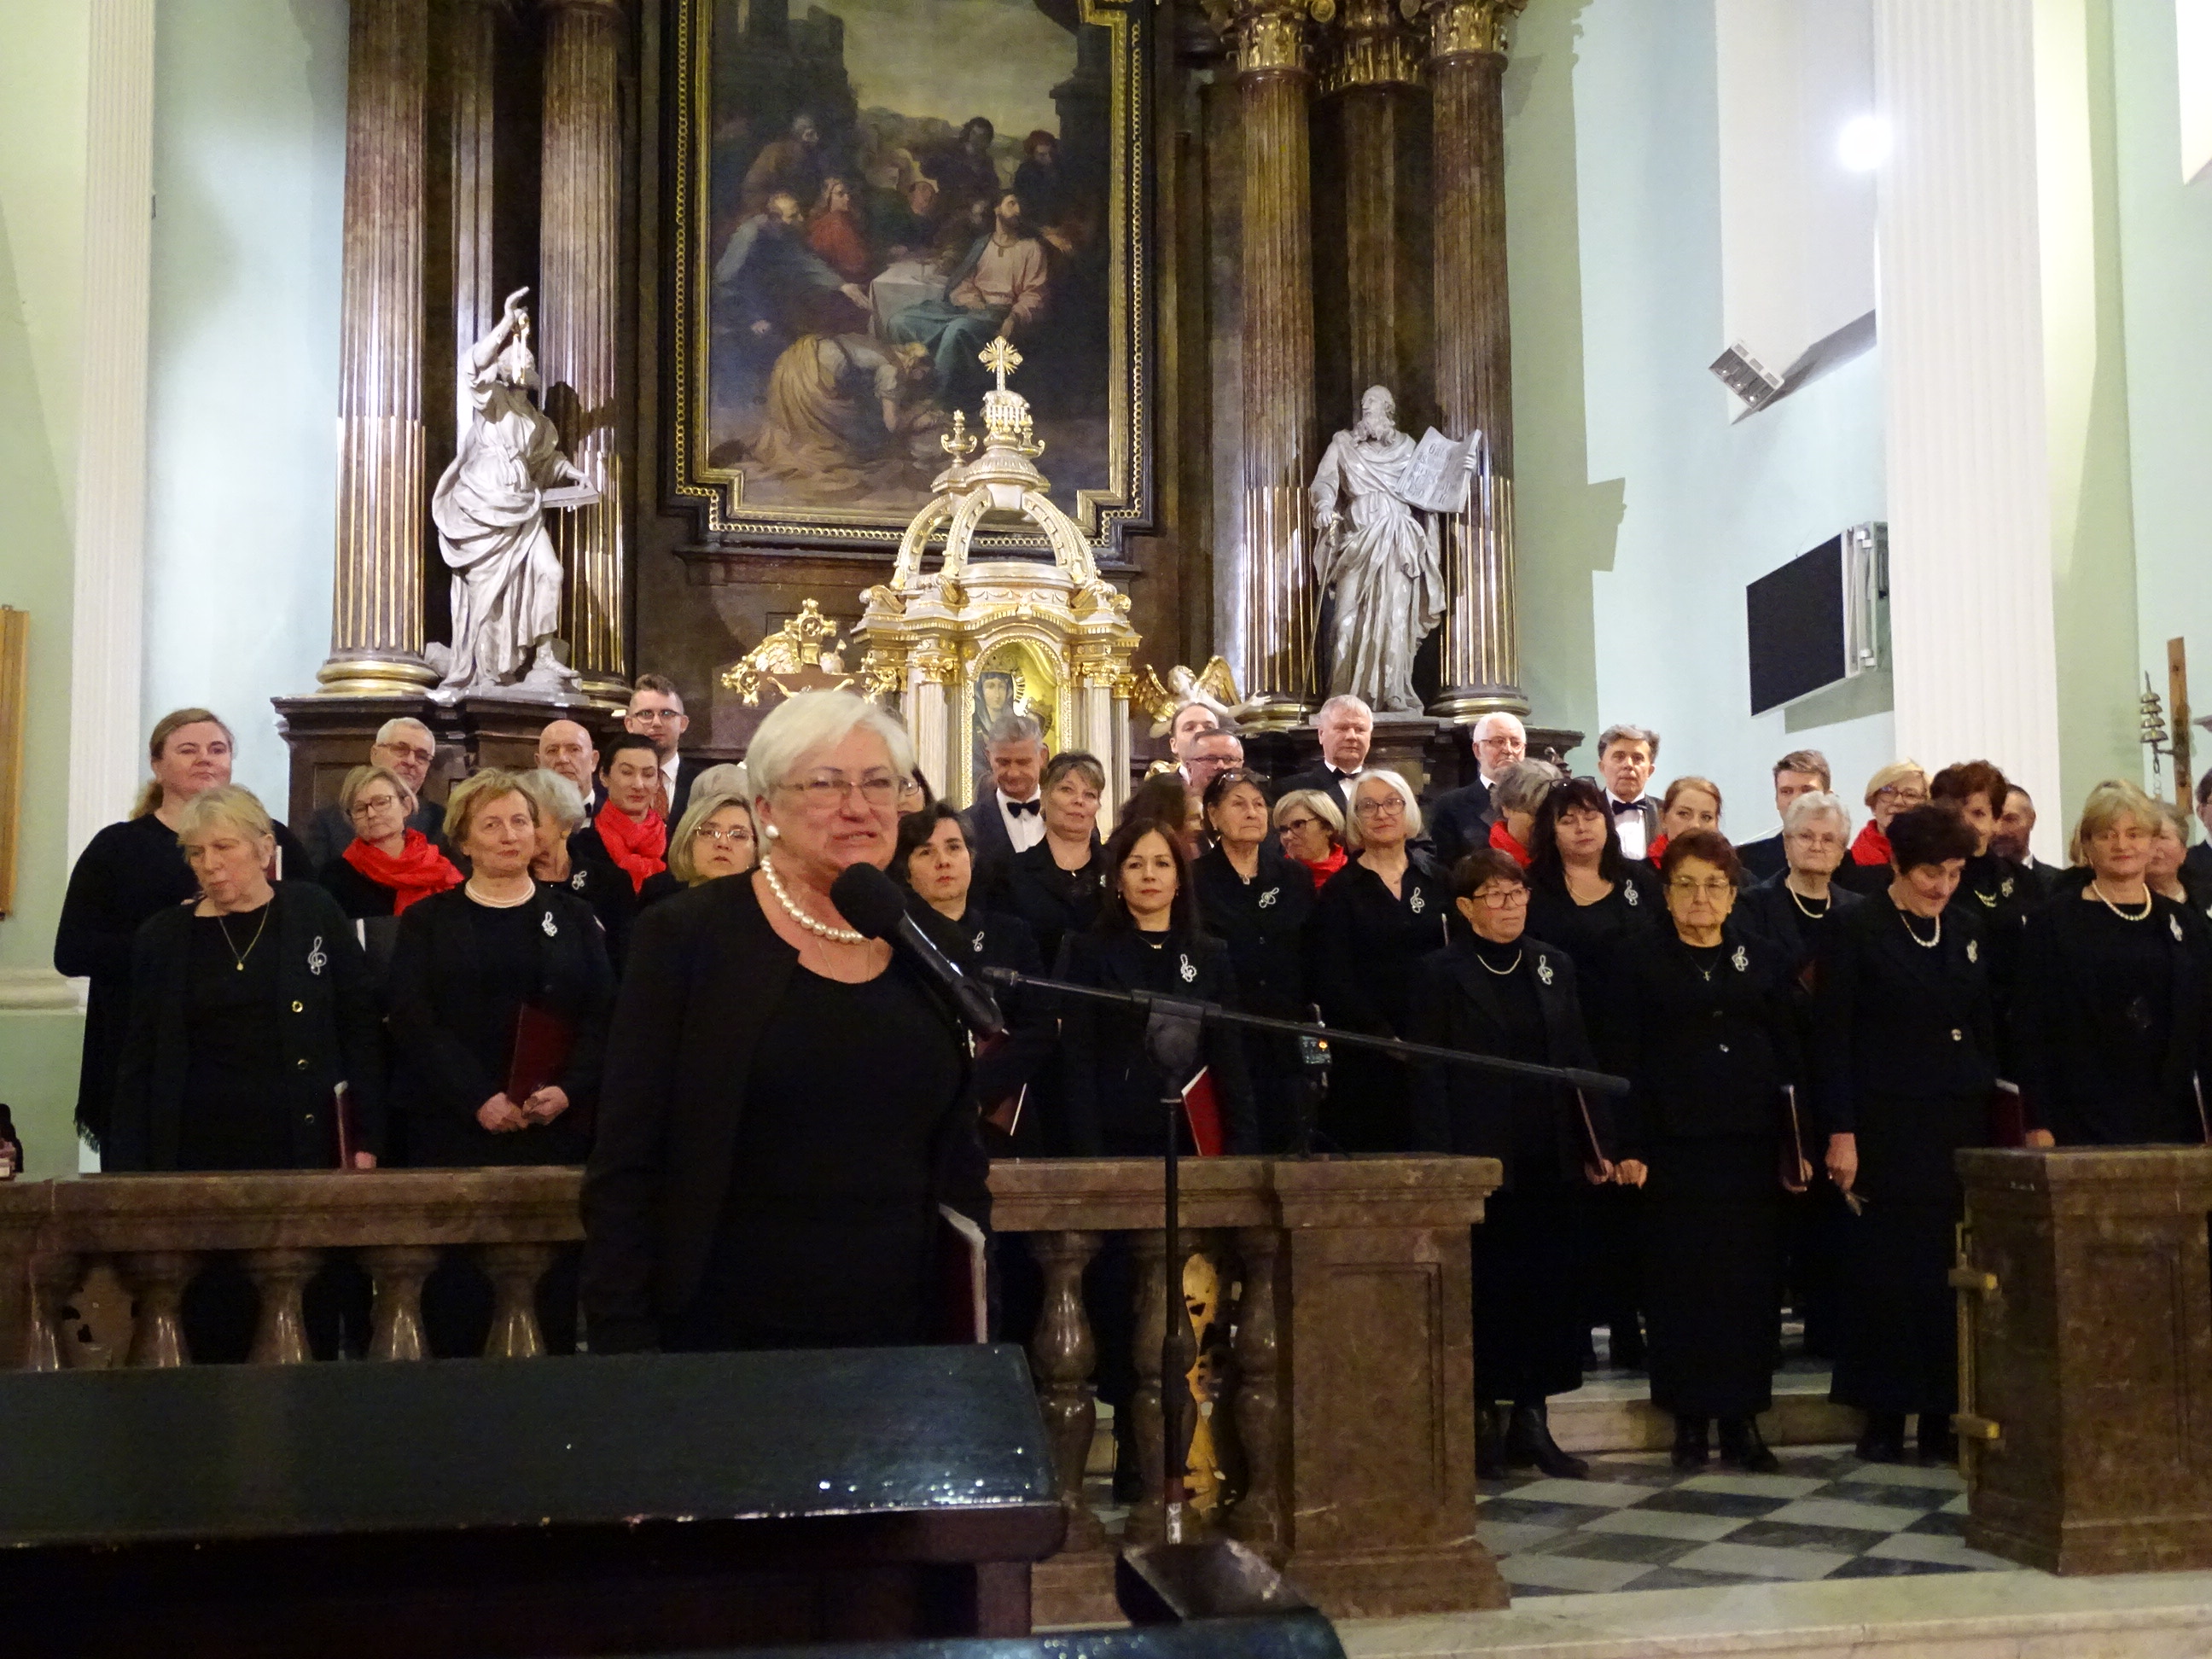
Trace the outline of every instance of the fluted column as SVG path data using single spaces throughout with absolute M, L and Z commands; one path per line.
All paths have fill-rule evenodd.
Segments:
M 1370 386 L 1384 385 L 1402 402 L 1407 392 L 1400 350 L 1400 299 L 1407 254 L 1401 232 L 1400 159 L 1420 68 L 1419 50 L 1394 0 L 1352 0 L 1325 81 L 1324 94 L 1334 100 L 1342 148 L 1350 385 L 1355 397 Z
M 547 412 L 558 422 L 566 452 L 601 494 L 596 505 L 554 514 L 554 533 L 565 570 L 565 627 L 584 690 L 597 696 L 626 696 L 624 565 L 616 403 L 623 131 L 620 91 L 627 9 L 623 0 L 539 0 L 545 23 L 540 222 L 539 368 L 545 385 Z
M 1432 182 L 1434 196 L 1434 373 L 1441 424 L 1455 438 L 1480 428 L 1488 439 L 1492 470 L 1486 491 L 1478 477 L 1466 510 L 1443 525 L 1448 604 L 1441 643 L 1440 692 L 1431 714 L 1468 722 L 1492 709 L 1528 712 L 1520 685 L 1516 630 L 1510 341 L 1505 225 L 1502 87 L 1508 23 L 1528 0 L 1430 0 L 1428 72 L 1432 100 Z
M 448 127 L 451 157 L 451 230 L 453 285 L 452 355 L 456 364 L 498 321 L 502 297 L 495 268 L 495 70 L 500 16 L 507 0 L 455 0 L 448 35 L 450 93 Z M 470 416 L 465 385 L 459 387 L 459 430 L 465 430 Z
M 1316 602 L 1306 497 L 1314 432 L 1314 335 L 1305 25 L 1304 8 L 1288 0 L 1243 0 L 1232 20 L 1243 130 L 1241 368 L 1243 544 L 1234 553 L 1242 625 L 1237 635 L 1243 659 L 1233 665 L 1239 683 L 1257 705 L 1253 723 L 1277 726 L 1297 724 L 1310 706 Z
M 437 678 L 423 659 L 422 565 L 428 499 L 422 398 L 425 144 L 428 76 L 428 0 L 352 0 L 349 45 L 347 161 L 344 191 L 337 494 L 331 651 L 318 677 L 326 694 L 386 696 L 420 690 Z

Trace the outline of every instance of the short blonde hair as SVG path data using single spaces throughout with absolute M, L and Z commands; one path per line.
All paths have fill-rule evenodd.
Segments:
M 848 690 L 801 691 L 781 703 L 763 720 L 748 748 L 745 763 L 749 781 L 756 799 L 769 797 L 811 754 L 835 746 L 856 727 L 866 727 L 881 738 L 886 745 L 893 769 L 902 776 L 912 776 L 916 763 L 911 738 L 898 719 L 883 708 Z
M 2114 778 L 2100 782 L 2089 792 L 2069 846 L 2069 859 L 2075 866 L 2087 866 L 2090 862 L 2087 851 L 2088 842 L 2115 827 L 2122 817 L 2132 817 L 2148 836 L 2155 836 L 2160 819 L 2159 806 L 2136 782 Z
M 1868 780 L 1863 794 L 1863 804 L 1871 810 L 1877 795 L 1883 790 L 1913 778 L 1919 779 L 1923 793 L 1929 787 L 1929 774 L 1917 762 L 1908 758 L 1893 762 L 1877 769 Z
M 193 796 L 180 810 L 175 836 L 180 848 L 189 843 L 192 837 L 224 823 L 255 839 L 273 839 L 274 827 L 268 811 L 251 791 L 236 785 L 215 786 Z
M 1405 806 L 1406 838 L 1412 840 L 1422 832 L 1422 818 L 1419 804 L 1410 783 L 1399 773 L 1388 768 L 1369 768 L 1353 775 L 1348 781 L 1346 798 L 1350 810 L 1346 813 L 1345 845 L 1353 852 L 1364 851 L 1364 838 L 1359 830 L 1357 807 L 1360 788 L 1370 781 L 1383 781 L 1395 791 Z
M 706 878 L 700 874 L 692 856 L 692 843 L 700 829 L 718 811 L 732 806 L 744 812 L 757 836 L 759 831 L 750 807 L 740 793 L 699 793 L 696 791 L 667 845 L 665 860 L 668 870 L 685 886 L 697 885 Z
M 537 803 L 541 824 L 549 817 L 565 829 L 572 830 L 583 824 L 589 806 L 582 793 L 573 781 L 558 773 L 543 768 L 520 773 L 517 786 Z
M 1328 829 L 1331 840 L 1340 844 L 1344 837 L 1345 816 L 1329 792 L 1310 788 L 1289 791 L 1275 803 L 1271 817 L 1272 826 L 1279 830 L 1286 815 L 1301 806 L 1310 812 Z
M 403 816 L 410 816 L 418 804 L 414 793 L 391 769 L 380 765 L 362 765 L 351 769 L 340 787 L 337 804 L 348 820 L 351 822 L 353 807 L 357 795 L 372 782 L 381 780 L 391 784 L 404 809 Z
M 448 798 L 445 819 L 447 838 L 456 848 L 465 852 L 474 816 L 491 802 L 513 793 L 524 799 L 533 826 L 540 821 L 541 807 L 538 798 L 520 773 L 499 769 L 489 769 L 470 776 L 454 787 Z

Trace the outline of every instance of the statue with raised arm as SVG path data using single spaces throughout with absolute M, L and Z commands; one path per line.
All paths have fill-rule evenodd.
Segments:
M 452 572 L 453 647 L 441 690 L 449 693 L 516 685 L 561 692 L 574 688 L 578 677 L 560 658 L 558 635 L 563 571 L 545 525 L 544 491 L 562 484 L 583 486 L 561 504 L 568 507 L 595 497 L 586 479 L 559 449 L 557 428 L 528 395 L 540 386 L 529 343 L 529 318 L 520 304 L 528 289 L 507 295 L 500 323 L 464 355 L 459 366 L 463 397 L 473 413 L 434 493 L 431 507 L 442 556 Z
M 1421 705 L 1411 682 L 1413 662 L 1423 640 L 1440 623 L 1447 605 L 1437 516 L 1408 497 L 1408 477 L 1418 444 L 1395 425 L 1395 398 L 1379 385 L 1364 392 L 1356 426 L 1334 434 L 1310 487 L 1318 583 L 1334 604 L 1322 646 L 1328 659 L 1328 693 L 1360 696 L 1378 712 L 1420 712 Z M 1470 444 L 1464 465 L 1471 472 L 1477 463 L 1477 450 Z

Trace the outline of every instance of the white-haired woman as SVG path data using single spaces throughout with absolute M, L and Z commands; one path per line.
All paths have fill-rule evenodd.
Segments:
M 1802 981 L 1832 925 L 1863 901 L 1860 894 L 1840 886 L 1833 879 L 1850 842 L 1850 813 L 1839 797 L 1816 790 L 1794 798 L 1784 812 L 1782 836 L 1786 866 L 1782 874 L 1743 890 L 1735 913 L 1742 925 L 1784 952 Z
M 76 1122 L 94 1146 L 101 1145 L 106 1131 L 117 1060 L 130 1020 L 131 957 L 137 932 L 152 915 L 193 898 L 200 884 L 178 847 L 177 832 L 185 805 L 202 791 L 230 782 L 234 744 L 229 727 L 211 711 L 197 708 L 175 710 L 155 723 L 149 744 L 151 774 L 126 819 L 101 829 L 87 845 L 71 873 L 54 939 L 54 966 L 62 975 L 88 979 Z M 308 880 L 313 867 L 283 823 L 270 824 L 277 877 Z
M 669 842 L 666 868 L 648 878 L 636 896 L 639 909 L 709 881 L 752 870 L 757 856 L 757 837 L 750 806 L 736 794 L 702 791 L 695 786 L 691 799 Z
M 1370 769 L 1357 775 L 1351 782 L 1347 839 L 1352 857 L 1319 893 L 1310 933 L 1309 984 L 1328 1024 L 1376 1036 L 1399 1036 L 1409 1012 L 1414 963 L 1447 942 L 1454 901 L 1446 876 L 1409 843 L 1421 829 L 1420 811 L 1410 785 L 1395 771 Z M 1324 1134 L 1346 1151 L 1405 1151 L 1411 1146 L 1410 1082 L 1405 1066 L 1372 1053 L 1341 1045 L 1332 1053 L 1329 1094 L 1321 1118 Z
M 764 856 L 750 877 L 715 882 L 638 918 L 610 1040 L 599 1132 L 584 1185 L 584 1302 L 593 1351 L 883 1346 L 918 1342 L 927 1332 L 938 1203 L 981 1210 L 985 1174 L 960 1027 L 921 975 L 887 944 L 854 931 L 830 899 L 832 884 L 850 866 L 887 866 L 894 853 L 899 796 L 914 766 L 911 742 L 894 716 L 850 692 L 811 692 L 789 698 L 763 721 L 746 757 Z

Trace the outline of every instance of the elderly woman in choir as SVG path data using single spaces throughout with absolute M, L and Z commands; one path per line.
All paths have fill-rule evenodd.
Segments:
M 1583 1478 L 1589 1465 L 1561 1449 L 1547 1425 L 1547 1397 L 1579 1389 L 1587 1333 L 1584 1266 L 1589 1188 L 1612 1181 L 1608 1117 L 1602 1097 L 1585 1098 L 1571 1088 L 1428 1061 L 1413 1069 L 1414 1145 L 1424 1151 L 1500 1159 L 1504 1184 L 1486 1202 L 1483 1224 L 1473 1229 L 1479 1472 L 1493 1478 L 1531 1464 L 1553 1478 Z M 1455 906 L 1472 930 L 1418 965 L 1406 1036 L 1418 1042 L 1541 1065 L 1595 1069 L 1569 957 L 1526 932 L 1530 891 L 1520 866 L 1499 849 L 1480 848 L 1465 858 L 1451 876 Z
M 2063 1146 L 2118 1146 L 2153 1143 L 2205 1144 L 2209 1139 L 2202 1074 L 2212 1070 L 2212 1025 L 2204 1007 L 2211 943 L 2203 915 L 2150 890 L 2145 874 L 2160 816 L 2155 804 L 2134 783 L 2110 780 L 2091 791 L 2073 841 L 2073 858 L 2088 874 L 2078 891 L 2061 893 L 2029 914 L 2023 931 L 2013 1006 L 2015 1059 L 2028 1121 Z
M 1793 972 L 1809 986 L 1811 966 L 1826 934 L 1861 901 L 1862 895 L 1838 885 L 1833 878 L 1850 844 L 1850 827 L 1848 810 L 1838 796 L 1816 791 L 1796 796 L 1784 811 L 1782 836 L 1786 866 L 1782 874 L 1746 890 L 1739 897 L 1738 912 L 1745 927 L 1782 950 L 1791 961 Z
M 1827 926 L 1814 1004 L 1815 1117 L 1826 1137 L 1826 1167 L 1855 1212 L 1844 1221 L 1839 1274 L 1840 1314 L 1832 1397 L 1867 1414 L 1857 1454 L 1869 1461 L 1902 1462 L 1905 1417 L 1917 1413 L 1919 1451 L 1932 1460 L 1954 1455 L 1948 1415 L 1956 1407 L 1954 1307 L 1947 1280 L 1963 1199 L 1953 1163 L 1958 1148 L 1984 1144 L 1996 1059 L 1986 929 L 1980 915 L 1954 896 L 1978 836 L 1951 805 L 1937 802 L 1894 814 L 1886 836 L 1893 853 L 1892 884 Z
M 721 877 L 743 873 L 753 868 L 757 854 L 757 837 L 751 810 L 744 799 L 733 795 L 700 793 L 695 785 L 691 800 L 669 842 L 667 868 L 649 877 L 638 896 L 639 908 Z
M 1674 1462 L 1686 1468 L 1707 1461 L 1711 1425 L 1717 1418 L 1722 1459 L 1741 1469 L 1771 1472 L 1777 1462 L 1762 1441 L 1755 1419 L 1771 1405 L 1771 1376 L 1779 1358 L 1776 1267 L 1784 1188 L 1801 1189 L 1810 1181 L 1787 1090 L 1802 1073 L 1801 1049 L 1787 1003 L 1788 965 L 1781 952 L 1731 921 L 1740 871 L 1734 850 L 1717 831 L 1692 830 L 1673 838 L 1660 870 L 1671 926 L 1634 939 L 1624 951 L 1613 988 L 1618 1006 L 1606 1030 L 1613 1069 L 1630 1078 L 1633 1089 L 1621 1112 L 1620 1176 L 1644 1187 L 1644 1275 L 1652 1403 L 1676 1418 Z
M 1662 796 L 1658 833 L 1647 851 L 1648 860 L 1656 867 L 1662 861 L 1666 846 L 1674 836 L 1698 830 L 1717 832 L 1722 817 L 1722 795 L 1717 785 L 1703 777 L 1684 776 L 1669 782 Z
M 354 831 L 354 838 L 319 872 L 319 879 L 351 920 L 398 915 L 418 901 L 460 884 L 462 876 L 435 843 L 406 823 L 414 810 L 414 794 L 395 772 L 383 766 L 361 766 L 349 773 L 340 790 L 337 805 Z
M 1897 814 L 1928 801 L 1929 781 L 1926 770 L 1917 762 L 1906 758 L 1879 768 L 1868 780 L 1863 800 L 1872 816 L 1852 842 L 1848 859 L 1838 869 L 1835 880 L 1853 890 L 1869 894 L 1881 891 L 1890 881 L 1891 856 L 1887 837 L 1887 825 Z
M 889 866 L 895 852 L 898 798 L 915 763 L 910 738 L 893 715 L 848 691 L 817 691 L 792 696 L 763 720 L 747 755 L 763 855 L 756 868 L 640 916 L 610 1040 L 598 1135 L 584 1185 L 584 1304 L 594 1352 L 910 1345 L 928 1331 L 940 1202 L 985 1219 L 988 1204 L 963 1032 L 927 981 L 887 943 L 854 929 L 831 896 L 838 876 L 854 866 Z
M 988 907 L 1020 917 L 1030 927 L 1044 961 L 1054 961 L 1065 934 L 1087 928 L 1097 916 L 1106 875 L 1096 826 L 1106 783 L 1104 767 L 1093 755 L 1069 750 L 1052 757 L 1043 768 L 1040 785 L 1044 837 L 998 866 L 999 880 L 987 899 Z
M 1421 830 L 1421 814 L 1409 784 L 1395 771 L 1371 769 L 1355 775 L 1350 784 L 1352 860 L 1320 891 L 1309 937 L 1308 977 L 1325 1023 L 1374 1036 L 1399 1037 L 1408 1014 L 1414 964 L 1449 940 L 1453 898 L 1445 873 L 1409 842 Z M 1401 1152 L 1411 1146 L 1410 1099 L 1406 1066 L 1373 1052 L 1341 1046 L 1332 1054 L 1329 1093 L 1322 1115 L 1322 1130 L 1347 1152 Z
M 1522 760 L 1508 766 L 1490 783 L 1490 800 L 1497 816 L 1491 826 L 1488 846 L 1508 854 L 1524 871 L 1529 864 L 1536 817 L 1548 793 L 1565 779 L 1559 769 L 1542 761 Z
M 1326 792 L 1311 788 L 1289 791 L 1274 802 L 1271 820 L 1284 854 L 1310 874 L 1316 891 L 1343 867 L 1348 857 L 1344 843 L 1344 818 L 1337 802 Z
M 2145 878 L 2153 891 L 2169 900 L 2212 916 L 2212 880 L 2186 860 L 2193 823 L 2191 815 L 2180 806 L 2160 798 L 2153 798 L 2160 820 L 2147 857 Z

